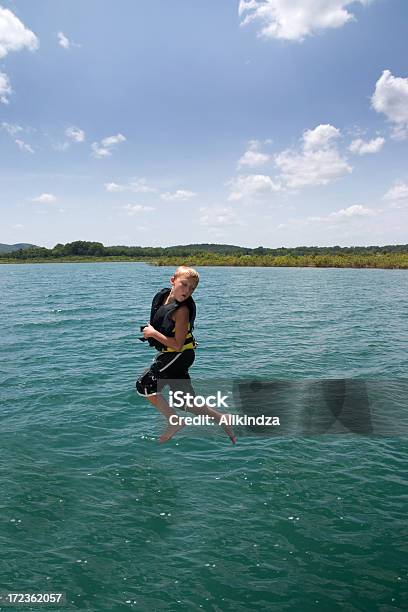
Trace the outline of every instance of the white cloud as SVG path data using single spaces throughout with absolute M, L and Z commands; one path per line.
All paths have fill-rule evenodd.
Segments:
M 402 182 L 398 182 L 384 195 L 384 199 L 389 200 L 404 199 L 408 199 L 408 185 Z
M 65 134 L 71 141 L 76 142 L 83 142 L 85 139 L 85 135 L 84 131 L 79 128 L 72 126 L 70 127 L 69 127 L 65 130 Z
M 126 138 L 120 133 L 115 136 L 111 136 L 104 138 L 101 142 L 102 146 L 106 148 L 108 148 L 112 147 L 121 142 L 127 141 L 126 140 Z
M 358 3 L 367 5 L 371 0 L 245 0 L 240 0 L 238 12 L 240 17 L 244 16 L 240 25 L 245 25 L 251 22 L 255 21 L 261 24 L 258 36 L 270 38 L 284 39 L 294 41 L 301 41 L 307 36 L 329 28 L 337 28 L 355 19 L 353 14 L 347 10 L 347 6 Z
M 305 151 L 319 150 L 320 149 L 329 147 L 340 135 L 340 130 L 329 124 L 321 124 L 313 129 L 305 131 L 302 138 L 303 140 L 303 147 Z
M 115 136 L 110 136 L 103 139 L 100 144 L 96 142 L 91 145 L 92 150 L 92 154 L 94 157 L 99 159 L 109 157 L 112 155 L 112 149 L 118 144 L 122 142 L 126 141 L 126 137 L 119 133 Z
M 133 181 L 128 185 L 123 185 L 115 183 L 116 182 L 105 183 L 105 187 L 106 191 L 111 192 L 117 192 L 130 191 L 136 193 L 156 193 L 157 189 L 148 185 L 146 178 L 140 178 Z
M 385 142 L 385 139 L 381 137 L 378 137 L 369 141 L 365 141 L 360 138 L 358 138 L 352 141 L 348 149 L 353 153 L 361 155 L 375 153 L 379 152 L 382 148 Z
M 6 122 L 2 122 L 1 126 L 3 130 L 7 132 L 14 142 L 20 149 L 20 150 L 28 152 L 33 154 L 34 150 L 30 145 L 26 143 L 21 139 L 16 138 L 16 135 L 22 132 L 32 132 L 33 130 L 29 128 L 24 128 L 17 124 L 11 124 Z
M 106 183 L 105 186 L 106 191 L 111 192 L 121 192 L 126 190 L 126 187 L 122 185 L 117 184 L 117 183 L 112 182 L 110 183 Z
M 322 217 L 316 216 L 312 217 L 308 217 L 306 221 L 309 222 L 329 223 L 338 222 L 345 222 L 364 217 L 368 217 L 375 216 L 379 212 L 366 207 L 362 205 L 356 204 L 332 213 L 326 216 Z
M 228 183 L 231 187 L 231 191 L 228 197 L 228 201 L 235 201 L 243 199 L 250 199 L 256 197 L 263 197 L 279 191 L 282 189 L 281 185 L 273 181 L 270 176 L 258 174 L 251 175 L 240 175 Z
M 401 181 L 397 181 L 393 187 L 389 189 L 383 197 L 383 199 L 391 202 L 391 207 L 394 208 L 405 207 L 406 204 L 408 204 L 408 184 Z
M 280 179 L 290 188 L 296 188 L 315 185 L 325 185 L 338 178 L 351 172 L 352 168 L 348 164 L 346 159 L 342 157 L 335 142 L 340 135 L 340 131 L 333 126 L 327 124 L 318 126 L 312 130 L 304 131 L 300 150 L 287 149 L 275 156 L 275 163 L 281 173 Z
M 81 47 L 81 45 L 74 42 L 70 39 L 61 31 L 57 33 L 58 40 L 58 44 L 63 48 L 67 50 L 73 47 Z
M 14 136 L 18 133 L 22 131 L 24 131 L 22 127 L 17 124 L 10 124 L 6 122 L 2 122 L 2 127 L 9 135 L 13 137 Z
M 147 182 L 146 178 L 140 178 L 130 183 L 129 189 L 134 192 L 137 193 L 153 193 L 157 192 L 157 189 L 148 185 Z
M 297 153 L 289 150 L 283 152 L 276 157 L 276 163 L 282 174 L 282 179 L 286 182 L 288 187 L 296 189 L 300 187 L 318 185 L 325 185 L 338 178 L 350 172 L 351 168 L 347 163 L 340 155 L 337 149 L 332 149 L 301 153 Z
M 261 144 L 258 140 L 253 140 L 248 143 L 248 148 L 244 155 L 239 159 L 238 164 L 238 168 L 244 166 L 254 167 L 262 165 L 266 163 L 270 159 L 270 155 L 263 153 L 259 151 Z
M 20 150 L 28 152 L 32 154 L 34 154 L 34 150 L 30 145 L 19 139 L 15 139 L 14 141 L 20 149 Z
M 0 103 L 6 104 L 10 103 L 9 102 L 8 96 L 12 94 L 12 90 L 9 79 L 6 73 L 0 72 Z
M 71 142 L 65 141 L 56 143 L 52 145 L 53 149 L 62 152 L 66 151 L 70 146 L 70 142 L 77 143 L 84 142 L 85 138 L 85 132 L 81 129 L 74 126 L 69 126 L 65 131 L 65 135 L 69 140 Z
M 35 197 L 31 199 L 32 202 L 43 203 L 52 203 L 56 202 L 57 199 L 55 195 L 48 193 L 43 193 L 39 196 Z
M 57 36 L 58 36 L 59 45 L 65 49 L 69 49 L 71 45 L 71 43 L 69 39 L 65 36 L 63 32 L 58 32 Z
M 91 146 L 93 158 L 94 157 L 98 159 L 105 158 L 111 156 L 111 151 L 107 149 L 102 147 L 95 142 Z
M 330 219 L 349 219 L 353 218 L 360 217 L 372 216 L 376 214 L 373 210 L 362 205 L 357 204 L 347 207 L 349 208 L 342 209 L 336 212 L 331 213 L 329 216 Z
M 377 112 L 385 114 L 388 120 L 393 123 L 393 132 L 392 136 L 396 139 L 403 139 L 408 138 L 408 78 L 394 77 L 389 70 L 384 70 L 375 87 L 375 91 L 371 99 L 373 107 Z
M 217 228 L 221 226 L 242 225 L 232 207 L 200 207 L 200 214 L 199 223 L 204 226 Z
M 11 51 L 17 51 L 27 47 L 30 51 L 34 51 L 38 48 L 39 44 L 38 40 L 34 33 L 25 27 L 24 25 L 10 10 L 0 7 L 0 59 L 6 56 Z
M 129 204 L 124 207 L 124 210 L 126 210 L 128 214 L 133 216 L 134 215 L 146 212 L 150 212 L 156 209 L 153 208 L 155 207 L 146 206 L 138 204 Z
M 135 193 L 141 193 L 145 194 L 150 193 L 157 193 L 158 189 L 149 185 L 146 178 L 142 177 L 134 180 L 127 184 L 120 184 L 113 182 L 105 183 L 105 190 L 109 192 L 122 192 L 129 191 Z M 190 190 L 180 189 L 174 192 L 165 192 L 160 194 L 160 199 L 167 201 L 187 201 L 198 195 Z
M 186 201 L 191 199 L 197 195 L 197 194 L 191 191 L 187 190 L 177 190 L 177 191 L 173 193 L 167 192 L 160 194 L 160 198 L 167 201 Z

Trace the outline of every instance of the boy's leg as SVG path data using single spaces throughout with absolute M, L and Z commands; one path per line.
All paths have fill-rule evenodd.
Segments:
M 173 435 L 185 425 L 183 421 L 180 421 L 176 412 L 172 410 L 163 396 L 160 392 L 162 387 L 159 383 L 158 378 L 159 370 L 159 366 L 156 358 L 152 365 L 143 372 L 136 382 L 136 390 L 138 394 L 144 397 L 158 410 L 163 414 L 167 421 L 167 426 L 164 432 L 159 438 L 159 442 L 163 443 L 170 439 Z M 176 417 L 173 423 L 169 422 L 171 417 Z
M 211 417 L 219 424 L 222 417 L 224 417 L 224 421 L 221 425 L 224 430 L 231 440 L 234 445 L 237 439 L 231 426 L 229 416 L 231 415 L 221 413 L 209 406 L 206 405 L 202 407 L 191 406 L 193 407 L 186 407 L 187 410 L 197 415 L 207 415 Z M 226 419 L 227 423 L 224 423 Z
M 229 417 L 230 415 L 222 413 L 207 405 L 201 406 L 203 407 L 189 406 L 184 405 L 184 410 L 191 412 L 196 415 L 207 415 L 214 419 L 219 424 L 222 417 L 224 417 L 223 422 L 221 425 L 233 444 L 235 444 L 237 439 L 231 426 Z M 191 382 L 189 375 L 188 374 L 182 379 L 177 381 L 177 384 L 171 386 L 183 391 L 184 395 L 188 393 L 195 398 L 196 394 Z
M 163 396 L 159 392 L 155 395 L 147 396 L 147 398 L 152 405 L 154 406 L 164 415 L 168 422 L 166 429 L 163 433 L 159 438 L 159 442 L 163 443 L 167 441 L 173 437 L 177 432 L 185 426 L 184 420 L 180 420 L 176 412 L 172 410 Z M 170 416 L 176 416 L 178 420 L 174 419 L 174 425 L 170 421 Z
M 169 420 L 171 416 L 179 416 L 172 410 L 160 391 L 163 386 L 168 383 L 173 391 L 181 390 L 184 394 L 189 393 L 194 397 L 196 394 L 192 385 L 188 370 L 194 360 L 194 351 L 187 351 L 183 354 L 171 355 L 161 355 L 156 358 L 155 362 L 137 381 L 136 388 L 140 395 L 144 395 L 165 417 L 168 421 L 168 425 L 166 429 L 159 439 L 160 443 L 167 442 L 174 434 L 186 425 L 178 418 L 177 424 L 171 424 Z M 227 417 L 223 420 L 228 420 L 229 415 L 223 414 L 208 405 L 199 408 L 194 406 L 186 408 L 195 415 L 208 415 L 219 424 L 222 417 Z M 224 430 L 235 445 L 236 437 L 230 424 L 223 422 L 222 426 Z M 162 374 L 165 370 L 167 374 Z

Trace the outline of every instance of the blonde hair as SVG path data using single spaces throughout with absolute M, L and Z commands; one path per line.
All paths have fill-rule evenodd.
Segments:
M 198 285 L 199 281 L 199 273 L 194 269 L 190 267 L 184 265 L 180 265 L 176 270 L 174 274 L 175 279 L 176 278 L 182 275 L 188 277 L 186 278 L 190 278 L 195 279 L 196 283 L 196 287 Z

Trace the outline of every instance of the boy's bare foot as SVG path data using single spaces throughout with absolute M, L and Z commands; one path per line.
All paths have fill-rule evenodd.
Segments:
M 185 427 L 185 423 L 183 419 L 183 421 L 179 420 L 179 423 L 174 425 L 169 424 L 163 434 L 159 437 L 159 441 L 160 443 L 164 443 L 171 439 L 178 431 L 184 427 Z
M 237 436 L 234 434 L 233 430 L 229 427 L 225 427 L 224 429 L 226 433 L 230 439 L 233 444 L 236 444 L 237 440 Z
M 222 425 L 225 432 L 228 436 L 233 444 L 236 444 L 237 438 L 230 424 L 228 424 L 230 423 Z

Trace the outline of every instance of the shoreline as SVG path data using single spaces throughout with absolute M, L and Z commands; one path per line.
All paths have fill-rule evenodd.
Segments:
M 408 270 L 408 253 L 401 254 L 354 255 L 342 255 L 332 256 L 328 255 L 302 256 L 277 256 L 273 257 L 253 256 L 234 256 L 198 257 L 193 255 L 189 257 L 178 257 L 143 259 L 136 259 L 124 256 L 100 257 L 78 257 L 21 259 L 13 258 L 0 258 L 0 264 L 15 264 L 70 263 L 142 263 L 155 266 L 177 266 L 187 263 L 192 266 L 203 267 L 276 267 L 294 268 L 298 267 L 317 268 L 379 269 L 395 269 Z

